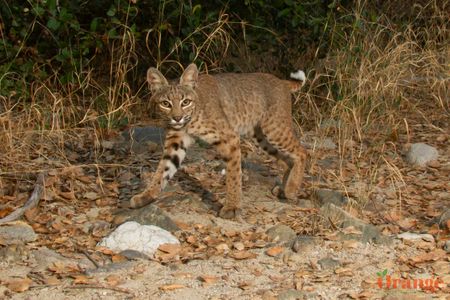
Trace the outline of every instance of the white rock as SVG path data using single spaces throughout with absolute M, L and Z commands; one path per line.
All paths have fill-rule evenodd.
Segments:
M 409 232 L 406 232 L 399 234 L 397 237 L 404 240 L 422 240 L 430 242 L 434 242 L 434 237 L 430 234 L 418 234 Z
M 107 237 L 104 238 L 97 246 L 102 246 L 114 251 L 119 252 L 125 250 L 135 250 L 150 256 L 154 254 L 160 245 L 165 243 L 174 244 L 180 244 L 176 237 L 169 232 L 156 226 L 150 225 L 142 225 L 132 220 L 121 225 Z
M 414 143 L 416 144 L 412 144 L 409 150 L 406 155 L 406 157 L 407 161 L 411 164 L 422 166 L 424 166 L 429 162 L 433 160 L 437 160 L 439 154 L 438 153 L 437 149 L 429 145 L 422 143 Z

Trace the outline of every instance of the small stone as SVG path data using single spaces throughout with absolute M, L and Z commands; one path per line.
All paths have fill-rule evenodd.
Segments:
M 120 223 L 127 221 L 134 221 L 140 224 L 145 225 L 154 225 L 169 231 L 175 231 L 179 230 L 179 228 L 170 217 L 168 217 L 164 211 L 154 204 L 150 204 L 138 209 L 131 210 L 127 210 L 119 213 L 114 220 L 114 224 L 118 225 Z
M 430 162 L 434 160 L 437 160 L 439 155 L 437 150 L 436 148 L 426 144 L 422 143 L 414 143 L 416 144 L 412 144 L 409 150 L 406 155 L 406 158 L 409 163 L 413 165 L 421 166 L 425 166 Z
M 102 246 L 114 251 L 118 252 L 129 249 L 141 252 L 150 256 L 154 254 L 160 245 L 165 244 L 179 244 L 179 240 L 169 232 L 161 228 L 151 225 L 142 225 L 132 220 L 121 225 L 107 237 L 100 242 L 99 242 L 98 246 Z
M 298 253 L 300 252 L 305 253 L 310 251 L 314 248 L 316 239 L 310 236 L 302 235 L 303 236 L 298 236 L 295 240 L 292 247 L 293 251 L 294 251 Z
M 286 243 L 292 242 L 296 235 L 295 231 L 290 228 L 290 227 L 283 224 L 278 224 L 266 230 L 266 234 L 271 238 L 271 240 L 275 242 Z
M 91 208 L 86 214 L 87 218 L 92 221 L 93 220 L 97 219 L 99 215 L 100 209 L 98 208 Z
M 341 266 L 341 264 L 339 260 L 334 259 L 330 257 L 325 257 L 327 258 L 320 259 L 317 263 L 321 266 L 322 270 L 330 269 L 334 269 L 340 266 Z
M 144 260 L 148 260 L 149 258 L 150 257 L 141 252 L 135 250 L 127 249 L 128 250 L 121 251 L 119 254 L 123 256 L 129 260 L 137 260 L 141 259 Z
M 16 222 L 11 222 L 0 225 L 0 236 L 3 244 L 11 244 L 26 243 L 34 241 L 38 238 L 32 227 L 26 223 L 21 221 L 14 221 Z
M 444 250 L 448 253 L 450 254 L 450 240 L 449 240 L 445 242 L 444 246 Z
M 419 240 L 423 240 L 429 242 L 434 242 L 434 237 L 430 234 L 419 234 L 407 232 L 406 232 L 399 234 L 397 237 L 403 240 L 415 241 Z
M 320 189 L 315 191 L 314 196 L 317 200 L 320 206 L 330 203 L 334 204 L 334 205 L 342 207 L 348 204 L 348 199 L 341 194 L 340 192 L 332 190 L 326 189 Z

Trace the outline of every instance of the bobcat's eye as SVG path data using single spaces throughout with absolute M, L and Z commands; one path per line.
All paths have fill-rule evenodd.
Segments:
M 171 103 L 169 101 L 165 100 L 164 102 L 163 100 L 160 104 L 161 107 L 165 108 L 169 108 L 171 107 Z
M 192 101 L 188 99 L 186 99 L 182 101 L 181 105 L 184 107 L 185 107 L 191 104 Z

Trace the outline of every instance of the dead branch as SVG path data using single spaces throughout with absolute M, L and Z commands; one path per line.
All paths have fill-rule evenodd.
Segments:
M 3 218 L 0 219 L 0 224 L 17 220 L 18 219 L 23 216 L 26 211 L 37 206 L 39 204 L 42 194 L 44 190 L 44 180 L 45 178 L 44 173 L 40 173 L 37 178 L 35 186 L 33 191 L 30 197 L 27 201 L 24 206 L 16 210 L 7 216 Z

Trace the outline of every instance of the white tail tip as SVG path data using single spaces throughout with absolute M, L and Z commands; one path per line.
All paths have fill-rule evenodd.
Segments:
M 298 70 L 298 71 L 290 73 L 290 78 L 302 81 L 304 82 L 306 79 L 306 77 L 304 71 L 300 70 Z

